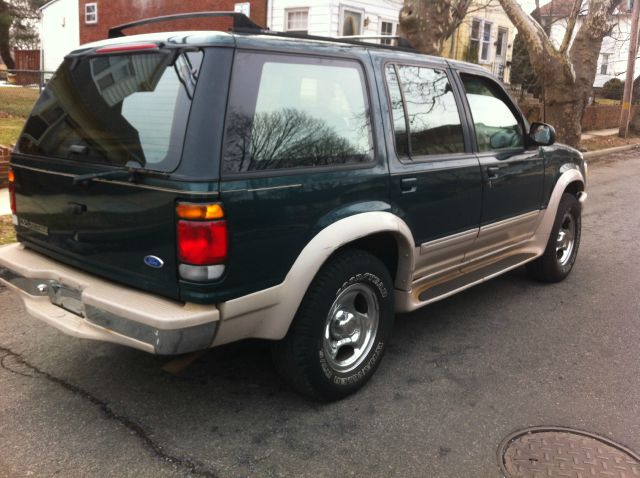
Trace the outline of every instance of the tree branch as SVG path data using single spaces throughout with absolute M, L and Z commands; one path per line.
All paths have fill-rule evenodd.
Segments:
M 570 14 L 565 32 L 559 51 L 563 54 L 566 52 L 570 43 L 580 11 L 582 0 L 575 0 Z

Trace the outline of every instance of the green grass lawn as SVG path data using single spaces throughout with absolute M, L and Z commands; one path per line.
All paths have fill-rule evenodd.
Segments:
M 16 241 L 15 232 L 14 225 L 13 227 L 12 219 L 10 215 L 6 215 L 4 216 L 0 216 L 0 245 L 8 244 Z
M 15 144 L 20 133 L 25 120 L 28 116 L 32 107 L 39 95 L 38 89 L 24 88 L 0 87 L 0 144 L 5 145 Z
M 23 118 L 4 118 L 0 117 L 0 145 L 7 145 L 15 144 L 23 126 L 25 119 Z
M 33 106 L 39 95 L 39 90 L 31 88 L 4 87 L 0 87 L 0 114 L 4 113 L 9 116 L 16 117 L 26 118 L 29 114 Z

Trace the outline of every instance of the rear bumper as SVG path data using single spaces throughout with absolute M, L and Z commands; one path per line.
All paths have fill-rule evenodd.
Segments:
M 210 347 L 215 336 L 220 319 L 219 311 L 215 306 L 176 302 L 110 282 L 66 266 L 25 248 L 20 244 L 12 244 L 0 248 L 0 280 L 19 294 L 29 314 L 72 336 L 117 343 L 153 353 L 165 355 L 185 353 Z

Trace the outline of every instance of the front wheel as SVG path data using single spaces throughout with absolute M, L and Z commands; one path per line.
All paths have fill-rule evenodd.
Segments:
M 572 269 L 577 256 L 581 235 L 581 205 L 574 195 L 566 193 L 561 198 L 554 224 L 545 251 L 541 257 L 527 264 L 527 270 L 532 277 L 543 282 L 559 282 L 568 276 Z
M 354 392 L 364 385 L 373 374 L 381 359 L 392 328 L 394 314 L 393 307 L 393 284 L 389 273 L 384 264 L 374 256 L 359 250 L 347 250 L 336 255 L 322 268 L 310 286 L 286 337 L 274 345 L 273 352 L 277 368 L 288 382 L 299 392 L 318 400 L 328 401 L 340 399 Z

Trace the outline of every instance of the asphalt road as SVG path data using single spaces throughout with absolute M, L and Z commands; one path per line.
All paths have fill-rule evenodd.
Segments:
M 330 405 L 311 403 L 282 387 L 270 362 L 268 348 L 258 342 L 238 344 L 210 351 L 177 377 L 162 371 L 163 361 L 144 353 L 116 346 L 70 338 L 24 314 L 19 301 L 3 288 L 0 295 L 0 476 L 335 476 L 498 477 L 497 449 L 502 439 L 515 429 L 536 425 L 572 426 L 606 436 L 640 452 L 640 255 L 640 152 L 626 152 L 590 167 L 589 197 L 584 214 L 582 244 L 573 274 L 561 284 L 544 285 L 530 281 L 521 268 L 417 312 L 397 318 L 393 342 L 375 377 L 357 395 Z

